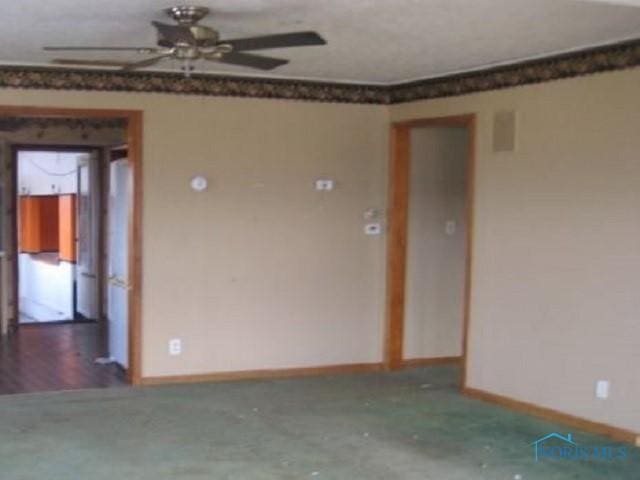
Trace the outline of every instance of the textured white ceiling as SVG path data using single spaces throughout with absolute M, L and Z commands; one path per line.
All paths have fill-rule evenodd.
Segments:
M 432 77 L 633 38 L 640 37 L 640 7 L 629 5 L 640 0 L 447 0 L 193 0 L 212 9 L 213 14 L 201 22 L 219 30 L 224 38 L 229 38 L 310 29 L 319 31 L 329 41 L 327 46 L 264 51 L 260 53 L 292 59 L 290 64 L 268 73 L 270 77 L 300 78 L 371 83 L 390 83 Z M 148 24 L 152 20 L 165 20 L 161 9 L 172 2 L 165 0 L 21 0 L 4 9 L 0 34 L 0 63 L 11 64 L 45 65 L 53 57 L 90 58 L 132 60 L 144 58 L 135 53 L 113 54 L 64 54 L 41 51 L 43 45 L 61 45 L 154 46 L 156 31 Z M 212 63 L 198 65 L 198 71 L 256 76 L 255 70 Z M 172 69 L 177 67 L 168 61 L 157 69 Z
M 608 3 L 612 4 L 625 5 L 640 6 L 640 0 L 580 0 L 583 1 L 601 3 Z

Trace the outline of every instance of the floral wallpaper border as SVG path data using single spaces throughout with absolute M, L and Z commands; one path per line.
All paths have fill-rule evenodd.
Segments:
M 141 92 L 285 99 L 309 101 L 366 104 L 392 104 L 493 90 L 634 67 L 640 65 L 640 39 L 618 44 L 468 73 L 387 86 L 223 76 L 201 74 L 186 78 L 176 73 L 128 72 L 67 69 L 35 67 L 0 66 L 0 88 L 74 90 Z
M 0 66 L 0 88 L 113 91 L 160 93 L 285 99 L 330 102 L 374 104 L 388 104 L 389 95 L 387 86 L 363 85 L 272 79 L 194 74 L 188 79 L 178 73 L 102 71 L 35 67 Z
M 640 39 L 632 41 L 534 60 L 473 72 L 447 77 L 413 82 L 395 85 L 391 88 L 389 103 L 397 103 L 453 96 L 539 83 L 609 71 L 631 68 L 640 65 Z
M 10 133 L 29 128 L 35 128 L 43 130 L 50 128 L 66 128 L 70 130 L 78 130 L 83 131 L 90 130 L 113 129 L 125 129 L 127 123 L 125 119 L 117 118 L 76 118 L 54 117 L 28 117 L 8 116 L 6 117 L 0 117 L 0 133 Z

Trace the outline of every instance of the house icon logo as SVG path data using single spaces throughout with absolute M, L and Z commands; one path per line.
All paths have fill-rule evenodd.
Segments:
M 628 448 L 623 445 L 595 445 L 579 446 L 573 439 L 572 433 L 565 436 L 555 432 L 542 437 L 529 445 L 534 447 L 534 457 L 536 462 L 543 459 L 579 461 L 589 461 L 593 460 L 602 461 L 620 461 L 627 460 L 629 456 Z
M 566 437 L 554 432 L 547 435 L 537 440 L 531 444 L 534 448 L 534 455 L 535 461 L 538 461 L 540 456 L 543 452 L 543 449 L 546 443 L 547 442 L 553 439 L 556 439 L 564 443 L 566 447 L 575 448 L 579 446 L 572 440 L 572 434 L 567 434 Z

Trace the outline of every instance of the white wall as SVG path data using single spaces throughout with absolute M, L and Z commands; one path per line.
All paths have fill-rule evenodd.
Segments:
M 462 338 L 466 243 L 466 176 L 468 156 L 468 135 L 466 129 L 456 128 L 412 128 L 410 136 L 411 141 L 406 292 L 404 342 L 404 357 L 408 359 L 459 356 L 462 352 Z M 454 231 L 447 233 L 446 222 L 453 222 Z
M 50 254 L 33 255 L 21 253 L 19 257 L 19 279 L 20 311 L 35 320 L 40 321 L 46 321 L 69 320 L 74 318 L 73 289 L 74 265 L 68 262 L 44 261 L 43 257 L 52 258 Z

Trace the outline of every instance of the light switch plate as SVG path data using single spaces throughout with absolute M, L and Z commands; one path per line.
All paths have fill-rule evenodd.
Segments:
M 169 354 L 172 356 L 176 356 L 181 354 L 182 352 L 182 348 L 181 339 L 176 338 L 174 339 L 169 340 Z
M 605 380 L 598 380 L 596 383 L 596 397 L 600 399 L 607 399 L 609 396 L 610 385 L 609 381 Z

